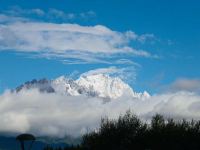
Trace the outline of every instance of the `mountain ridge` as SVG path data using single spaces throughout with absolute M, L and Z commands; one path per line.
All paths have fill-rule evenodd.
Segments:
M 127 84 L 117 77 L 110 77 L 109 75 L 101 74 L 95 74 L 93 75 L 81 75 L 78 79 L 74 80 L 66 77 L 65 76 L 61 76 L 57 78 L 52 80 L 48 80 L 44 78 L 39 80 L 33 79 L 35 80 L 29 81 L 28 81 L 14 89 L 13 92 L 19 92 L 25 89 L 27 90 L 36 88 L 37 89 L 41 92 L 50 93 L 56 93 L 71 96 L 85 95 L 91 97 L 96 97 L 110 99 L 116 99 L 124 95 L 128 95 L 134 98 L 146 99 L 150 97 L 149 93 L 145 91 L 141 93 L 134 92 L 132 88 Z

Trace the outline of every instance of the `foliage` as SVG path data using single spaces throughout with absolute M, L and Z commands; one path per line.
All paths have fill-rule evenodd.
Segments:
M 116 150 L 148 150 L 146 149 L 153 150 L 196 150 L 200 149 L 200 121 L 188 121 L 184 120 L 180 121 L 176 121 L 173 119 L 166 119 L 162 116 L 158 114 L 152 117 L 150 124 L 144 123 L 136 116 L 129 111 L 125 115 L 121 116 L 116 120 L 111 120 L 106 118 L 102 119 L 100 127 L 98 131 L 94 131 L 83 136 L 81 145 L 71 147 L 62 149 L 63 150 L 103 150 L 107 149 Z M 43 150 L 52 150 L 51 148 L 47 148 Z M 61 150 L 60 148 L 55 150 Z

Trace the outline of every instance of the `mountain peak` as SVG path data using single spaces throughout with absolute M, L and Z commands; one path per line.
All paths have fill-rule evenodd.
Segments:
M 77 80 L 75 81 L 80 85 L 86 87 L 86 88 L 97 92 L 99 97 L 114 99 L 115 99 L 122 96 L 123 94 L 128 93 L 132 95 L 133 95 L 133 92 L 131 88 L 119 78 L 117 77 L 111 77 L 107 75 L 103 74 L 93 74 L 95 75 L 82 76 Z
M 58 94 L 74 96 L 83 95 L 94 97 L 97 97 L 109 99 L 116 99 L 124 95 L 128 95 L 133 98 L 138 98 L 145 99 L 150 97 L 150 96 L 146 91 L 143 93 L 138 93 L 134 92 L 132 88 L 127 84 L 117 77 L 110 77 L 109 75 L 101 74 L 93 74 L 89 75 L 81 75 L 79 79 L 76 80 L 70 79 L 64 76 L 61 76 L 53 80 L 42 79 L 40 80 L 34 80 L 27 82 L 20 86 L 15 89 L 16 92 L 19 92 L 24 89 L 28 89 L 37 88 L 40 92 L 53 93 L 58 93 Z

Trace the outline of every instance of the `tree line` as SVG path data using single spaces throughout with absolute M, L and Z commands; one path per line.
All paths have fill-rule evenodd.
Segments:
M 45 147 L 44 150 L 103 150 L 107 149 L 112 150 L 200 150 L 200 121 L 195 121 L 193 120 L 187 121 L 183 119 L 178 121 L 171 118 L 166 119 L 161 115 L 158 114 L 152 117 L 151 122 L 149 123 L 144 122 L 135 115 L 128 111 L 126 114 L 121 116 L 117 119 L 110 119 L 106 118 L 102 119 L 101 124 L 98 131 L 94 131 L 86 134 L 82 137 L 82 141 L 80 145 L 62 148 L 54 149 L 50 147 Z

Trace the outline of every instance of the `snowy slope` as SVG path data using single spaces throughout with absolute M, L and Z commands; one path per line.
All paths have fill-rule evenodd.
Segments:
M 17 87 L 15 91 L 18 92 L 24 89 L 29 89 L 36 88 L 40 90 L 38 91 L 49 93 L 53 93 L 64 94 L 72 96 L 84 95 L 94 97 L 98 97 L 112 99 L 116 99 L 124 95 L 127 95 L 133 98 L 137 98 L 144 99 L 151 97 L 150 96 L 146 91 L 142 93 L 138 93 L 134 92 L 132 88 L 127 84 L 123 82 L 120 78 L 116 77 L 111 77 L 107 75 L 103 74 L 96 74 L 92 75 L 84 75 L 80 76 L 80 78 L 76 80 L 69 79 L 64 76 L 59 77 L 53 80 L 41 79 L 43 80 L 33 80 L 29 82 L 27 82 L 22 85 L 18 87 Z
M 132 88 L 127 84 L 123 82 L 120 78 L 115 77 L 113 78 L 107 75 L 101 74 L 94 74 L 96 75 L 82 76 L 75 82 L 79 85 L 82 86 L 84 86 L 87 90 L 91 90 L 97 92 L 99 97 L 114 99 L 118 98 L 125 94 L 135 98 L 139 98 L 143 96 L 149 97 L 147 96 L 149 96 L 147 92 L 143 93 L 137 93 L 133 92 Z

